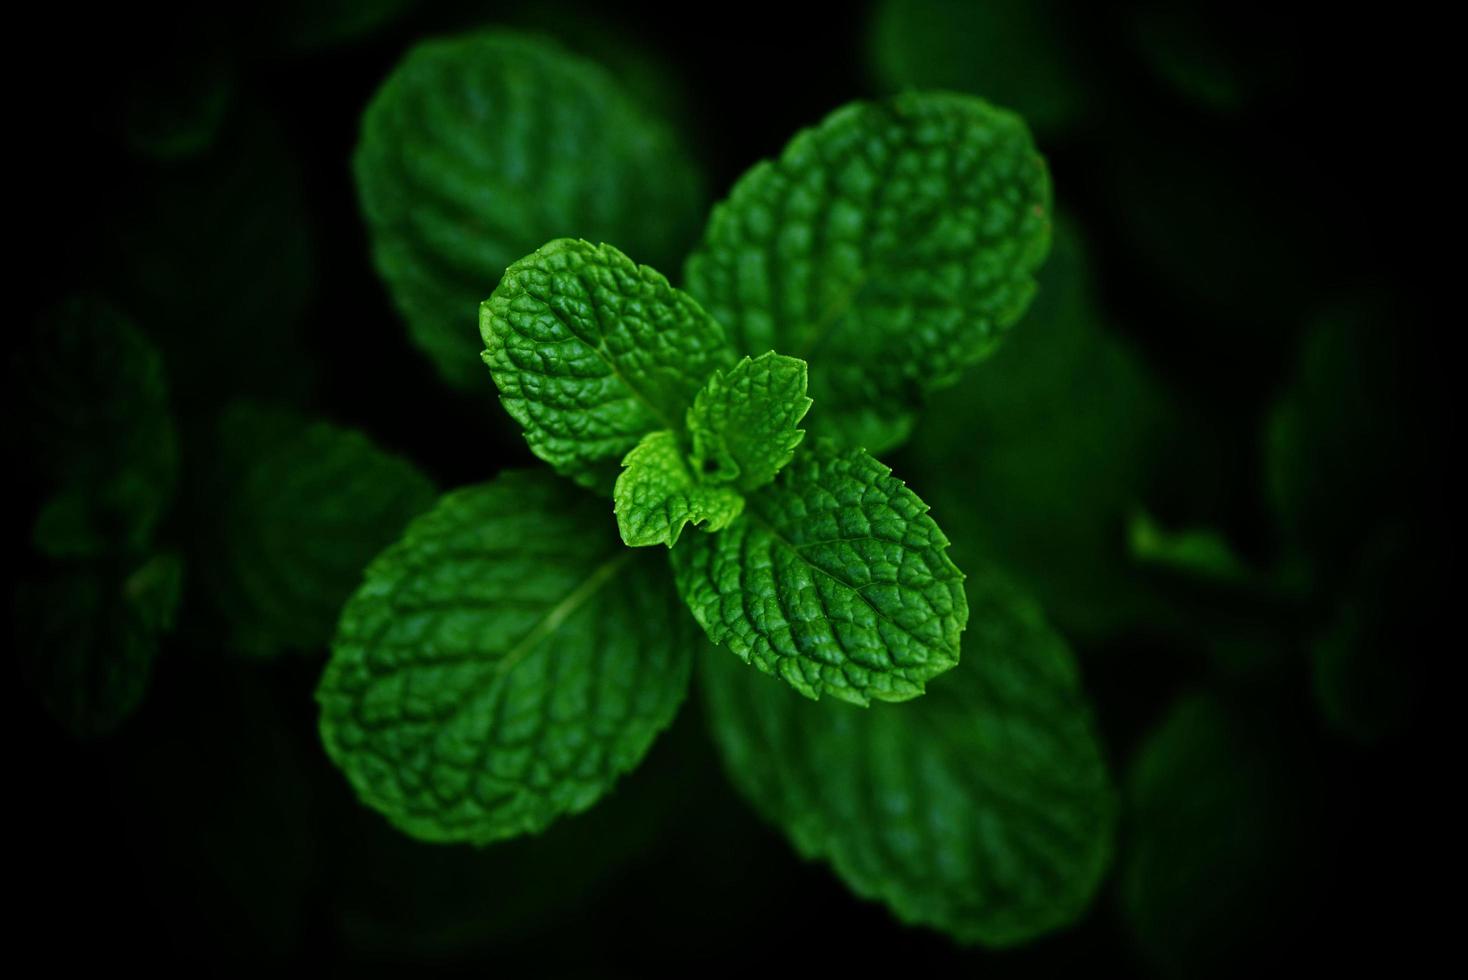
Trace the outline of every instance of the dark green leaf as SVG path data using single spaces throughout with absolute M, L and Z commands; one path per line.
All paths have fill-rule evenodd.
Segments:
M 50 556 L 89 557 L 109 553 L 144 552 L 172 502 L 177 468 L 177 447 L 164 368 L 159 354 L 126 317 L 97 300 L 73 297 L 51 310 L 37 323 L 30 341 L 12 361 L 11 382 L 23 452 L 33 461 L 47 497 L 35 526 L 34 543 Z
M 376 262 L 417 342 L 451 384 L 470 389 L 483 383 L 476 361 L 475 311 L 509 264 L 550 239 L 570 236 L 614 242 L 643 261 L 666 267 L 681 258 L 702 209 L 696 173 L 670 131 L 626 96 L 613 76 L 547 41 L 508 33 L 485 33 L 421 43 L 395 69 L 368 106 L 354 163 L 359 194 L 371 233 Z
M 638 764 L 685 697 L 696 635 L 669 582 L 660 556 L 627 550 L 612 530 L 604 504 L 546 473 L 514 472 L 486 484 L 449 493 L 371 565 L 364 584 L 343 612 L 331 659 L 318 691 L 325 747 L 363 798 L 402 830 L 424 840 L 486 842 L 539 831 L 560 815 L 582 811 L 608 792 L 619 776 Z
M 15 596 L 16 646 L 25 677 L 48 711 L 76 738 L 88 738 L 109 734 L 136 711 L 148 688 L 160 636 L 172 628 L 182 589 L 182 564 L 174 554 L 158 554 L 121 579 L 99 566 L 72 567 L 46 578 L 21 584 Z
M 307 650 L 326 646 L 342 606 L 360 581 L 363 569 L 380 550 L 397 538 L 410 520 L 433 503 L 435 488 L 410 462 L 382 451 L 360 433 L 279 410 L 238 403 L 223 416 L 218 435 L 222 458 L 218 480 L 217 542 L 211 554 L 211 584 L 218 600 L 235 625 L 237 646 L 249 653 L 266 656 L 286 648 Z
M 716 739 L 733 780 L 765 817 L 783 829 L 803 857 L 828 861 L 854 892 L 884 902 L 903 920 L 941 929 L 961 941 L 998 946 L 1021 942 L 1070 923 L 1089 905 L 1108 863 L 1115 808 L 1113 794 L 1073 659 L 1063 642 L 1046 626 L 1036 606 L 985 571 L 968 582 L 973 614 L 961 665 L 930 684 L 926 697 L 906 705 L 876 705 L 863 712 L 833 701 L 811 704 L 727 657 L 708 655 L 701 671 Z

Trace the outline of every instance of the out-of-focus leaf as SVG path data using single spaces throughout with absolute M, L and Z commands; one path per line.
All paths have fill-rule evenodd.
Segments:
M 1389 524 L 1373 536 L 1353 577 L 1323 631 L 1311 645 L 1315 698 L 1327 723 L 1335 731 L 1361 743 L 1373 743 L 1400 732 L 1409 721 L 1418 686 L 1418 656 L 1435 645 L 1424 608 L 1435 584 L 1421 548 L 1414 549 L 1410 533 L 1401 525 Z
M 12 360 L 10 381 L 16 425 L 24 456 L 33 463 L 46 499 L 34 527 L 33 542 L 46 555 L 72 558 L 145 551 L 173 499 L 177 466 L 177 447 L 164 368 L 158 352 L 127 318 L 99 300 L 78 297 L 66 300 L 41 317 L 28 341 Z
M 572 237 L 613 243 L 641 262 L 672 269 L 690 242 L 702 209 L 698 175 L 669 128 L 638 106 L 605 70 L 566 52 L 549 41 L 506 33 L 482 33 L 424 43 L 411 50 L 381 87 L 366 111 L 354 165 L 360 199 L 372 235 L 375 261 L 417 343 L 451 384 L 470 390 L 484 383 L 477 356 L 476 310 L 510 264 L 551 239 Z
M 236 81 L 234 67 L 229 57 L 222 52 L 205 50 L 142 67 L 126 96 L 124 112 L 125 139 L 138 155 L 164 163 L 171 163 L 196 157 L 208 149 L 218 138 L 233 99 Z
M 393 22 L 415 6 L 413 0 L 276 0 L 278 25 L 277 30 L 284 46 L 291 50 L 311 52 L 360 40 Z
M 215 542 L 209 553 L 210 584 L 221 607 L 235 624 L 237 647 L 250 654 L 267 655 L 286 649 L 325 649 L 343 604 L 358 584 L 369 561 L 435 500 L 435 487 L 410 462 L 381 450 L 359 432 L 304 418 L 292 412 L 242 403 L 228 409 L 218 429 L 220 459 L 214 492 L 216 504 Z
M 878 84 L 887 91 L 915 88 L 970 92 L 1020 113 L 1041 136 L 1072 127 L 1087 109 L 1091 87 L 1079 74 L 1075 55 L 1065 34 L 1063 6 L 1047 0 L 886 0 L 878 5 L 869 31 L 869 56 Z
M 78 739 L 108 735 L 134 713 L 147 691 L 160 637 L 172 627 L 182 588 L 182 564 L 175 554 L 157 554 L 121 578 L 101 565 L 71 566 L 40 579 L 21 583 L 15 595 L 16 647 L 25 677 L 50 714 Z
M 1308 783 L 1309 761 L 1263 725 L 1210 696 L 1198 695 L 1181 698 L 1142 746 L 1132 764 L 1126 787 L 1127 845 L 1120 868 L 1121 897 L 1127 921 L 1145 956 L 1168 976 L 1234 975 L 1276 936 L 1287 935 L 1292 922 L 1301 922 L 1309 909 L 1298 890 L 1313 871 L 1311 836 Z
M 1416 411 L 1428 398 L 1412 390 L 1409 337 L 1399 326 L 1397 312 L 1369 298 L 1325 313 L 1316 319 L 1303 339 L 1296 382 L 1274 406 L 1265 431 L 1265 490 L 1289 544 L 1314 560 L 1328 580 L 1354 567 L 1368 533 L 1385 516 L 1400 512 L 1428 483 L 1426 472 L 1435 420 L 1422 417 Z
M 1132 621 L 1150 607 L 1143 584 L 1126 551 L 1126 521 L 1148 486 L 1150 473 L 1167 440 L 1169 400 L 1130 346 L 1106 328 L 1091 286 L 1081 243 L 1074 231 L 1062 223 L 1051 262 L 1040 273 L 1040 291 L 1030 313 L 1014 328 L 1001 351 L 935 399 L 898 466 L 919 487 L 953 542 L 953 559 L 961 567 L 993 560 L 1039 598 L 1050 617 L 1063 628 L 1089 634 L 1105 632 Z
M 929 683 L 927 696 L 909 703 L 857 709 L 832 699 L 811 703 L 717 652 L 704 657 L 701 671 L 712 727 L 732 779 L 762 814 L 783 830 L 803 857 L 826 860 L 856 893 L 885 902 L 900 919 L 945 931 L 962 942 L 1004 947 L 1068 925 L 1088 907 L 1109 861 L 1115 812 L 1113 792 L 1071 653 L 1031 603 L 986 568 L 974 570 L 967 584 L 973 615 L 959 666 Z
M 1211 528 L 1164 529 L 1146 510 L 1139 509 L 1133 512 L 1129 526 L 1128 539 L 1131 556 L 1144 565 L 1165 569 L 1195 578 L 1225 582 L 1246 582 L 1255 576 L 1238 556 L 1221 532 Z

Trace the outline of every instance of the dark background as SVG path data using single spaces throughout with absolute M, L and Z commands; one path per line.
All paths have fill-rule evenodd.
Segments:
M 5 712 L 14 725 L 9 796 L 21 941 L 62 962 L 197 959 L 216 968 L 267 958 L 356 972 L 400 965 L 578 972 L 785 965 L 792 958 L 838 969 L 879 961 L 999 976 L 1143 969 L 1110 884 L 1077 926 L 1013 952 L 967 951 L 853 897 L 825 867 L 799 862 L 778 833 L 760 823 L 724 781 L 694 697 L 673 729 L 604 805 L 533 840 L 480 852 L 412 844 L 359 804 L 319 747 L 313 698 L 320 657 L 244 661 L 225 650 L 209 611 L 189 602 L 139 714 L 110 740 L 74 744 L 15 683 Z M 1300 326 L 1325 298 L 1371 290 L 1412 342 L 1415 415 L 1442 427 L 1410 436 L 1451 456 L 1443 339 L 1462 317 L 1439 317 L 1428 296 L 1457 247 L 1442 245 L 1446 142 L 1462 110 L 1442 108 L 1445 29 L 1406 4 L 1363 12 L 1295 5 L 1259 14 L 1222 2 L 1195 6 L 1240 75 L 1259 84 L 1242 111 L 1209 112 L 1163 84 L 1138 55 L 1131 28 L 1139 3 L 1058 6 L 1092 101 L 1082 124 L 1040 142 L 1053 171 L 1057 202 L 1085 228 L 1110 316 L 1207 424 L 1218 481 L 1204 503 L 1180 494 L 1174 516 L 1221 527 L 1246 556 L 1268 562 L 1274 549 L 1259 487 L 1257 438 L 1266 409 L 1293 372 Z M 302 52 L 281 41 L 284 14 L 271 5 L 221 4 L 202 11 L 56 8 L 9 37 L 12 249 L 20 258 L 18 324 L 77 288 L 108 290 L 129 223 L 198 178 L 194 164 L 161 165 L 132 151 L 127 136 L 141 98 L 222 66 L 234 80 L 217 154 L 274 127 L 297 173 L 296 206 L 310 246 L 310 284 L 299 321 L 219 335 L 207 308 L 193 325 L 204 344 L 228 354 L 227 381 L 202 368 L 173 384 L 188 473 L 191 432 L 207 432 L 225 401 L 241 394 L 276 399 L 368 432 L 451 488 L 535 461 L 489 397 L 454 395 L 413 347 L 372 267 L 348 164 L 364 103 L 413 40 L 475 24 L 535 20 L 523 5 L 428 3 L 361 37 Z M 1377 747 L 1352 746 L 1321 733 L 1305 685 L 1283 682 L 1232 692 L 1280 727 L 1311 789 L 1300 817 L 1314 850 L 1308 863 L 1281 866 L 1279 889 L 1301 895 L 1269 929 L 1239 938 L 1238 959 L 1261 966 L 1300 954 L 1313 965 L 1396 966 L 1419 954 L 1424 911 L 1418 876 L 1433 859 L 1429 792 L 1415 765 L 1416 727 Z M 626 3 L 600 13 L 670 69 L 674 109 L 718 199 L 739 174 L 840 103 L 875 93 L 866 62 L 867 8 L 860 3 L 807 15 L 790 3 L 706 7 Z M 1118 772 L 1174 695 L 1212 681 L 1204 655 L 1135 635 L 1078 652 Z M 225 208 L 198 224 L 199 249 L 235 248 L 243 280 L 272 275 L 267 237 L 233 239 L 247 214 Z M 164 534 L 186 544 L 193 518 L 211 504 L 185 488 L 185 504 Z M 14 570 L 30 565 L 26 523 L 6 529 Z M 1414 490 L 1420 518 L 1447 492 L 1436 475 Z M 1154 248 L 1159 237 L 1202 281 L 1176 276 Z M 289 357 L 270 346 L 279 329 L 293 334 Z

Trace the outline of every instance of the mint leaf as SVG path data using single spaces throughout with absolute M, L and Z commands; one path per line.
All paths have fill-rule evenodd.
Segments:
M 774 483 L 747 499 L 744 513 L 718 535 L 689 535 L 671 553 L 678 589 L 709 637 L 758 669 L 781 678 L 807 697 L 817 699 L 823 693 L 864 706 L 872 699 L 899 701 L 922 695 L 924 683 L 959 662 L 959 637 L 968 618 L 961 573 L 946 556 L 948 541 L 927 514 L 928 507 L 877 461 L 861 450 L 840 451 L 830 443 L 816 442 L 804 449 Z
M 372 234 L 375 261 L 417 343 L 451 384 L 470 389 L 482 380 L 475 363 L 474 311 L 510 263 L 550 239 L 568 236 L 614 241 L 637 257 L 665 266 L 682 258 L 703 207 L 695 169 L 669 129 L 630 100 L 612 75 L 548 41 L 509 33 L 485 33 L 426 42 L 414 47 L 383 84 L 366 111 L 354 164 L 361 204 Z
M 734 360 L 721 328 L 690 296 L 672 287 L 659 272 L 637 264 L 612 246 L 565 239 L 550 242 L 511 265 L 479 313 L 484 355 L 507 411 L 523 425 L 530 448 L 559 472 L 590 488 L 611 488 L 622 458 L 650 431 L 681 429 L 688 407 L 712 371 Z
M 115 730 L 135 712 L 147 692 L 160 637 L 172 628 L 182 589 L 182 565 L 176 554 L 156 554 L 121 578 L 99 563 L 69 567 L 47 577 L 20 584 L 14 597 L 15 645 L 24 678 L 51 715 L 73 736 L 80 739 L 102 736 Z
M 878 454 L 905 441 L 927 393 L 952 383 L 963 369 L 984 358 L 1025 309 L 1035 289 L 1033 275 L 1049 248 L 1050 185 L 1045 167 L 1020 117 L 962 95 L 907 93 L 879 103 L 852 103 L 792 139 L 778 160 L 754 166 L 713 213 L 702 243 L 686 264 L 687 288 L 727 330 L 739 351 L 777 350 L 810 363 L 810 393 L 819 406 L 816 429 Z
M 693 463 L 696 471 L 712 482 L 734 482 L 741 491 L 752 491 L 772 481 L 792 457 L 805 432 L 796 427 L 813 403 L 806 395 L 807 367 L 803 361 L 769 352 L 751 360 L 748 356 L 726 372 L 716 372 L 696 397 L 686 420 L 694 445 Z
M 1109 860 L 1115 805 L 1103 757 L 1071 654 L 1031 602 L 986 573 L 968 583 L 974 612 L 962 664 L 930 684 L 926 697 L 902 706 L 877 705 L 864 712 L 839 703 L 808 703 L 726 657 L 706 657 L 701 668 L 712 730 L 732 780 L 761 813 L 785 832 L 802 857 L 826 860 L 856 894 L 885 902 L 902 920 L 946 931 L 959 941 L 998 946 L 1022 942 L 1073 921 L 1090 903 Z
M 357 585 L 366 564 L 401 533 L 409 520 L 426 510 L 436 497 L 433 484 L 408 461 L 383 451 L 360 433 L 292 413 L 241 402 L 226 411 L 217 430 L 221 454 L 213 496 L 218 505 L 208 577 L 218 603 L 235 626 L 235 646 L 252 655 L 271 655 L 283 649 L 308 650 L 323 647 L 331 639 L 341 607 Z
M 586 809 L 641 760 L 656 735 L 669 723 L 686 694 L 694 637 L 658 557 L 627 550 L 607 526 L 604 504 L 546 473 L 512 472 L 489 483 L 449 493 L 368 567 L 365 582 L 344 610 L 318 695 L 324 744 L 362 798 L 407 833 L 425 840 L 486 842 L 542 829 L 558 816 Z
M 177 446 L 164 367 L 159 353 L 130 320 L 104 302 L 74 296 L 41 315 L 26 343 L 21 344 L 10 365 L 10 388 L 20 452 L 33 462 L 44 500 L 32 536 L 37 549 L 50 556 L 74 558 L 143 553 L 172 502 L 177 472 Z
M 614 508 L 623 542 L 634 547 L 658 544 L 675 545 L 685 524 L 701 525 L 705 531 L 720 531 L 739 515 L 744 505 L 744 497 L 727 487 L 702 484 L 690 471 L 675 433 L 663 431 L 649 434 L 623 461 L 624 470 L 617 480 L 613 492 Z

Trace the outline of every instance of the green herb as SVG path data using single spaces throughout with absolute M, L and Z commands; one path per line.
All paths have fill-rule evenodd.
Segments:
M 906 94 L 881 103 L 849 105 L 794 140 L 777 162 L 757 165 L 713 213 L 703 243 L 687 263 L 688 292 L 611 245 L 558 237 L 509 265 L 479 312 L 484 363 L 532 452 L 571 482 L 520 472 L 447 495 L 377 559 L 343 612 L 320 692 L 323 740 L 364 801 L 422 840 L 486 842 L 532 832 L 591 805 L 640 759 L 683 700 L 700 627 L 720 649 L 703 654 L 716 732 L 737 782 L 811 854 L 827 856 L 857 892 L 884 898 L 901 916 L 989 945 L 1016 942 L 1071 921 L 1088 902 L 1107 859 L 1112 819 L 1109 784 L 1069 654 L 1031 604 L 987 572 L 975 640 L 960 672 L 960 638 L 971 617 L 963 578 L 927 505 L 871 453 L 903 441 L 926 397 L 990 352 L 1029 303 L 1049 241 L 1049 183 L 1020 119 L 966 96 Z M 416 105 L 446 141 L 458 91 L 501 60 L 543 83 L 546 53 L 491 36 L 448 44 L 414 56 L 371 107 L 358 167 L 385 277 L 411 252 L 436 271 L 417 282 L 448 315 L 475 280 L 465 255 L 486 266 L 512 242 L 486 217 L 484 229 L 445 218 L 442 203 L 473 190 L 486 209 L 506 191 L 456 166 L 405 107 Z M 372 185 L 394 157 L 410 180 L 451 190 L 386 233 Z M 478 134 L 453 131 L 451 144 L 519 167 L 528 157 L 519 143 L 481 147 Z M 578 119 L 587 96 L 558 79 L 536 95 Z M 563 158 L 537 143 L 534 170 L 571 174 L 578 141 L 566 138 Z M 518 197 L 514 207 L 560 206 L 555 191 Z M 619 215 L 637 199 L 580 197 Z M 850 707 L 915 699 L 937 680 L 936 693 L 912 706 Z

